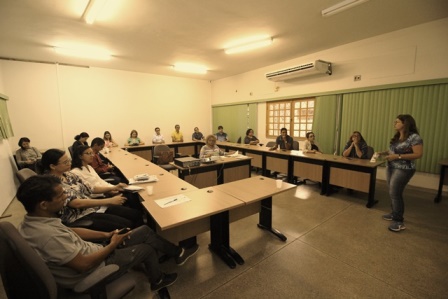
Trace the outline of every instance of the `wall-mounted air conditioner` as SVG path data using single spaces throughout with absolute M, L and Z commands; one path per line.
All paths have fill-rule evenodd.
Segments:
M 314 75 L 319 74 L 323 74 L 332 75 L 332 66 L 330 62 L 320 60 L 316 60 L 316 61 L 309 63 L 296 66 L 272 72 L 266 74 L 266 79 L 277 82 L 278 81 L 284 81 L 300 77 Z

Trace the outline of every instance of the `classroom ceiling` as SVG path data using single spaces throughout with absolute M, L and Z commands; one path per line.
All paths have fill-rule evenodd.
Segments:
M 439 19 L 448 17 L 448 0 L 371 0 L 335 15 L 324 18 L 320 15 L 322 10 L 343 0 L 110 0 L 109 7 L 113 13 L 102 12 L 93 25 L 88 25 L 81 19 L 89 0 L 0 0 L 0 58 L 78 65 L 201 79 L 212 81 L 317 52 L 330 48 Z M 53 47 L 65 42 L 93 45 L 108 49 L 113 55 L 111 60 L 104 61 L 62 56 L 56 53 Z M 271 46 L 249 52 L 230 55 L 225 54 L 223 49 L 229 42 L 249 36 L 267 34 L 275 39 Z M 210 70 L 204 75 L 198 75 L 175 72 L 171 67 L 175 62 L 186 62 L 204 65 Z

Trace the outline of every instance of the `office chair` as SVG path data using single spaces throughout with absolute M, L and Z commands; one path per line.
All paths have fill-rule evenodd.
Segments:
M 294 140 L 293 139 L 292 150 L 299 150 L 299 142 Z
M 242 137 L 240 136 L 237 141 L 236 143 L 241 144 L 242 142 Z
M 367 158 L 370 159 L 371 159 L 374 154 L 374 148 L 370 146 L 368 146 L 367 154 Z
M 20 234 L 16 228 L 9 222 L 0 222 L 0 272 L 3 284 L 8 299 L 23 298 L 46 299 L 67 298 L 70 294 L 76 298 L 86 298 L 86 293 L 90 294 L 90 298 L 105 298 L 114 299 L 123 297 L 135 288 L 135 282 L 130 274 L 125 274 L 107 285 L 103 280 L 119 270 L 118 266 L 113 264 L 103 267 L 95 271 L 77 284 L 73 290 L 66 290 L 61 287 L 58 287 L 48 267 L 45 263 Z
M 73 149 L 73 148 L 74 147 L 70 146 L 69 145 L 68 150 L 70 154 L 70 157 L 73 159 L 74 154 Z
M 156 145 L 154 148 L 153 162 L 159 166 L 163 168 L 168 171 L 174 170 L 178 169 L 173 165 L 169 163 L 173 161 L 173 154 L 170 149 L 167 145 Z
M 26 179 L 27 179 L 33 176 L 37 175 L 37 173 L 32 170 L 28 168 L 22 168 L 24 169 L 20 169 L 16 174 L 17 177 L 21 185 Z

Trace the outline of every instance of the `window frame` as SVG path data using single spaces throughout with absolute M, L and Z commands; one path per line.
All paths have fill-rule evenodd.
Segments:
M 316 99 L 315 97 L 303 98 L 266 102 L 266 138 L 275 138 L 280 135 L 280 130 L 284 127 L 288 130 L 288 134 L 296 140 L 305 140 L 306 138 L 305 134 L 310 131 L 312 131 L 314 118 Z M 283 119 L 288 118 L 290 119 Z

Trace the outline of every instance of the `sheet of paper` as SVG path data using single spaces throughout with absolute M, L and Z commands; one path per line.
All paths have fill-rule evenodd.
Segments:
M 170 207 L 171 206 L 181 204 L 186 202 L 191 201 L 191 199 L 184 195 L 179 194 L 179 195 L 172 196 L 160 199 L 154 201 L 162 208 Z
M 136 191 L 143 190 L 144 188 L 139 186 L 129 185 L 128 186 L 124 188 L 124 190 L 131 191 Z

